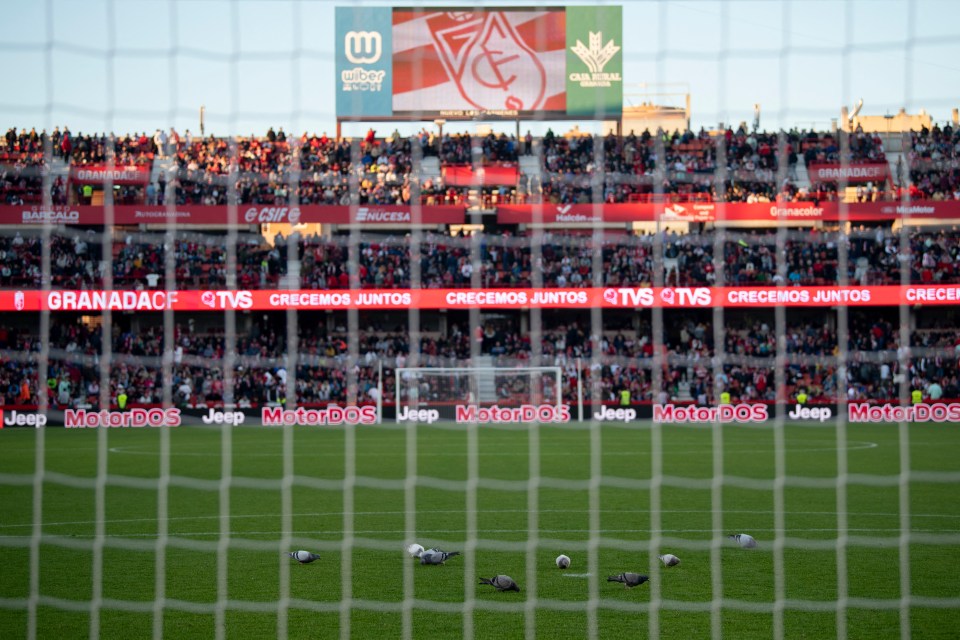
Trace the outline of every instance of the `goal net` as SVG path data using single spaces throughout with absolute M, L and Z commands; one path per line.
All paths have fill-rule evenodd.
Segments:
M 960 510 L 955 499 L 960 401 L 960 121 L 956 111 L 960 28 L 951 3 L 868 3 L 607 2 L 544 6 L 526 0 L 458 7 L 412 2 L 136 3 L 0 2 L 0 49 L 9 55 L 0 115 L 0 351 L 0 637 L 276 638 L 561 638 L 949 638 L 960 626 Z M 413 544 L 461 553 L 436 566 L 408 557 Z

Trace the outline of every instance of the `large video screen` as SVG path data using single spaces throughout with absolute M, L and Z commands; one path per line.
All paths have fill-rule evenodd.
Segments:
M 422 119 L 551 118 L 606 119 L 620 116 L 622 108 L 622 12 L 619 6 L 485 9 L 440 8 L 337 7 L 336 15 L 337 61 L 337 114 L 340 119 L 397 118 Z

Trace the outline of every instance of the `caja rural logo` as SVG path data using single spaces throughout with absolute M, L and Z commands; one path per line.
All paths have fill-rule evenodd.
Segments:
M 588 42 L 590 46 L 586 46 L 579 40 L 570 49 L 587 67 L 588 73 L 573 72 L 569 73 L 569 79 L 584 88 L 609 87 L 615 82 L 621 82 L 621 75 L 617 72 L 604 72 L 604 69 L 621 48 L 615 44 L 612 39 L 604 43 L 602 32 L 589 32 Z

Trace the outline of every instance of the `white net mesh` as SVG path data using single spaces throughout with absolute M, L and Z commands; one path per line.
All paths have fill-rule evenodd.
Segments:
M 608 636 L 644 628 L 650 638 L 683 637 L 936 637 L 960 625 L 955 565 L 960 535 L 948 490 L 960 477 L 948 455 L 957 438 L 883 406 L 929 406 L 956 393 L 957 316 L 946 302 L 957 299 L 957 125 L 898 135 L 914 122 L 890 109 L 953 106 L 944 60 L 956 59 L 957 29 L 928 4 L 891 4 L 898 29 L 875 17 L 879 42 L 858 32 L 873 6 L 847 2 L 842 21 L 791 5 L 623 3 L 623 76 L 666 84 L 715 62 L 715 83 L 694 85 L 700 120 L 713 133 L 635 135 L 596 124 L 609 106 L 598 102 L 566 137 L 549 106 L 486 123 L 449 121 L 429 103 L 393 102 L 416 126 L 403 134 L 362 136 L 377 118 L 336 112 L 318 68 L 331 77 L 338 53 L 315 38 L 340 18 L 327 3 L 150 6 L 158 36 L 142 47 L 130 38 L 145 26 L 117 2 L 77 7 L 53 0 L 34 9 L 1 7 L 9 25 L 41 25 L 0 37 L 0 48 L 37 72 L 21 79 L 23 97 L 0 105 L 7 118 L 44 128 L 43 137 L 15 131 L 3 144 L 0 302 L 13 319 L 0 321 L 4 417 L 105 425 L 130 406 L 180 409 L 189 427 L 136 436 L 124 429 L 4 431 L 0 489 L 12 505 L 0 522 L 0 635 L 118 637 L 338 636 L 481 637 L 495 629 L 510 637 Z M 571 423 L 430 420 L 419 412 L 403 425 L 330 409 L 389 405 L 386 412 L 456 403 L 563 405 Z M 875 100 L 888 128 L 866 135 L 823 117 L 861 89 L 860 68 L 875 65 L 903 71 Z M 400 555 L 411 542 L 463 552 L 436 572 Z M 106 311 L 57 292 L 86 290 L 146 293 Z M 574 54 L 597 75 L 616 53 L 592 32 Z M 477 579 L 507 571 L 522 585 L 519 597 L 491 597 Z M 756 96 L 770 101 L 773 125 L 731 126 Z M 848 407 L 876 404 L 896 435 L 851 421 Z M 649 574 L 650 581 L 620 598 L 605 578 L 625 570 Z M 407 83 L 420 88 L 448 67 L 426 65 L 413 53 Z M 131 78 L 149 78 L 142 94 L 173 96 L 156 108 L 118 88 Z M 319 568 L 308 580 L 287 553 L 302 548 L 320 553 Z M 67 138 L 55 123 L 72 117 L 108 134 Z M 343 207 L 342 217 L 312 229 L 305 213 L 311 206 Z M 78 20 L 106 45 L 78 44 L 59 22 Z M 197 103 L 219 96 L 194 138 L 184 132 Z M 778 224 L 738 217 L 739 205 L 763 202 Z M 652 208 L 646 224 L 615 218 L 620 205 Z M 332 123 L 343 117 L 344 138 L 292 133 Z M 504 156 L 516 167 L 510 185 L 487 181 Z M 761 541 L 748 557 L 726 536 L 743 530 Z M 460 209 L 463 231 L 432 218 L 444 205 Z M 254 46 L 272 21 L 286 34 L 274 47 Z M 562 551 L 573 556 L 573 568 L 557 579 L 551 560 Z M 539 23 L 517 38 L 549 40 L 555 25 Z M 857 171 L 883 164 L 883 181 L 860 183 Z M 467 25 L 487 8 L 441 12 Z M 102 171 L 89 194 L 76 170 Z M 358 37 L 358 60 L 373 57 L 374 41 Z M 89 76 L 77 62 L 89 57 L 106 70 Z M 685 559 L 668 570 L 657 557 L 667 551 Z M 833 84 L 825 99 L 796 91 Z M 508 217 L 513 205 L 530 206 L 522 223 Z M 375 80 L 347 74 L 358 93 Z M 190 218 L 203 207 L 216 209 L 217 220 Z M 717 406 L 763 407 L 725 416 Z M 817 304 L 815 290 L 843 299 Z M 263 433 L 268 410 L 280 428 Z M 492 303 L 459 295 L 483 290 Z M 940 298 L 908 297 L 929 287 Z M 155 137 L 136 133 L 162 123 Z

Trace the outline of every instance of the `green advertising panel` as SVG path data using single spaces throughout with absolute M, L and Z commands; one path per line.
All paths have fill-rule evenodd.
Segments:
M 623 91 L 622 70 L 623 66 L 622 47 L 622 8 L 618 6 L 571 6 L 566 8 L 566 73 L 567 115 L 602 119 L 606 117 L 619 117 L 622 111 Z

